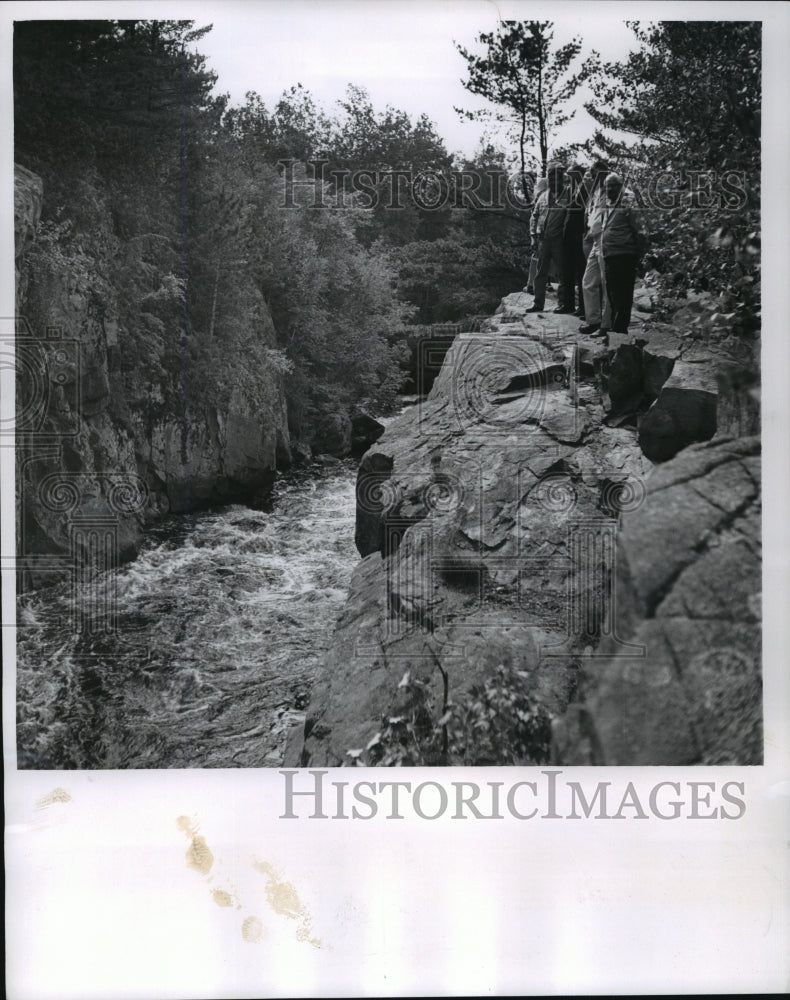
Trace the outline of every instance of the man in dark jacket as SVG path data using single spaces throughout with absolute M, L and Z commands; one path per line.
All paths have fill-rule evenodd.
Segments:
M 569 183 L 568 192 L 568 204 L 563 233 L 563 280 L 566 290 L 566 297 L 564 301 L 564 312 L 573 313 L 577 301 L 578 307 L 575 314 L 584 317 L 584 304 L 582 282 L 586 264 L 583 246 L 583 240 L 585 224 L 585 193 L 583 188 L 584 168 L 575 164 L 567 173 Z
M 637 265 L 645 250 L 647 242 L 639 209 L 631 192 L 624 190 L 621 177 L 613 172 L 607 176 L 605 181 L 606 201 L 603 210 L 601 241 L 606 277 L 606 289 L 612 309 L 612 332 L 627 334 L 630 321 Z

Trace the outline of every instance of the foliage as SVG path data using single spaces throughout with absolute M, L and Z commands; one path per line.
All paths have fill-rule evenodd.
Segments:
M 477 157 L 459 164 L 460 171 L 448 178 L 448 203 L 455 205 L 443 234 L 413 242 L 395 250 L 391 256 L 398 273 L 396 288 L 399 296 L 417 309 L 416 320 L 422 324 L 446 323 L 493 312 L 501 298 L 526 283 L 528 264 L 528 215 L 507 190 L 511 178 L 504 166 L 504 155 L 489 145 L 480 150 Z
M 361 209 L 336 212 L 312 211 L 304 205 L 292 210 L 281 209 L 279 177 L 273 168 L 262 171 L 256 187 L 249 258 L 250 271 L 271 312 L 279 345 L 293 362 L 294 374 L 289 380 L 289 402 L 294 432 L 302 433 L 312 412 L 317 423 L 329 400 L 344 410 L 365 395 L 382 405 L 391 403 L 399 353 L 389 344 L 391 335 L 402 327 L 407 314 L 393 292 L 394 276 L 385 252 L 375 246 L 366 251 L 356 239 L 355 230 Z
M 483 239 L 475 239 L 473 234 L 460 225 L 455 227 L 446 238 L 430 242 L 414 242 L 393 255 L 398 268 L 397 290 L 400 295 L 418 308 L 417 319 L 422 324 L 453 322 L 469 316 L 491 313 L 503 296 L 525 283 L 527 277 L 526 262 L 520 241 L 524 237 L 519 233 L 517 239 L 505 231 L 499 241 L 493 236 Z
M 442 703 L 438 706 L 431 682 L 406 673 L 400 683 L 395 708 L 383 716 L 381 728 L 363 749 L 350 749 L 347 755 L 353 766 L 518 765 L 542 764 L 548 761 L 551 738 L 551 719 L 545 708 L 531 695 L 528 674 L 510 666 L 500 665 L 480 683 L 474 685 L 455 702 L 448 700 L 448 677 L 440 666 L 444 682 Z
M 118 367 L 129 402 L 157 398 L 173 409 L 222 405 L 237 391 L 264 415 L 287 386 L 293 427 L 309 440 L 318 425 L 366 396 L 372 408 L 391 406 L 397 386 L 399 352 L 392 339 L 409 314 L 393 293 L 394 274 L 383 247 L 372 246 L 370 213 L 350 206 L 349 211 L 325 212 L 284 208 L 278 158 L 321 156 L 333 141 L 347 157 L 364 155 L 352 142 L 351 121 L 369 117 L 364 92 L 355 91 L 343 122 L 328 118 L 302 86 L 289 89 L 270 113 L 253 93 L 243 108 L 227 110 L 225 98 L 211 95 L 215 79 L 193 46 L 206 31 L 186 21 L 75 21 L 17 23 L 15 42 L 16 156 L 44 180 L 45 202 L 39 238 L 30 254 L 36 276 L 57 272 L 70 287 L 81 282 L 99 321 L 113 324 L 118 333 Z M 440 144 L 427 122 L 412 123 L 390 109 L 371 121 L 382 137 L 378 153 L 409 159 L 408 143 L 423 144 L 425 156 L 441 156 Z
M 654 163 L 662 160 L 689 160 L 698 169 L 744 169 L 752 171 L 759 167 L 760 141 L 761 22 L 669 21 L 646 25 L 628 22 L 640 46 L 624 62 L 602 64 L 596 56 L 590 69 L 594 98 L 585 106 L 600 126 L 593 140 L 613 157 Z M 605 129 L 628 133 L 635 138 L 626 140 L 607 137 Z
M 252 91 L 247 93 L 245 104 L 237 108 L 228 108 L 224 114 L 223 123 L 225 131 L 235 142 L 237 153 L 253 177 L 262 163 L 274 164 L 281 160 L 291 159 L 304 161 L 322 156 L 330 145 L 331 122 L 327 114 L 317 105 L 313 96 L 300 83 L 284 92 L 271 112 L 266 107 L 259 95 Z

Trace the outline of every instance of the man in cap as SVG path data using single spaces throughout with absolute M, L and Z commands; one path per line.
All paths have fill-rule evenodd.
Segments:
M 586 325 L 580 326 L 580 333 L 593 336 L 598 330 L 603 336 L 611 327 L 611 309 L 606 290 L 603 256 L 601 250 L 601 234 L 606 203 L 605 180 L 609 172 L 607 164 L 599 159 L 591 167 L 589 173 L 590 192 L 586 209 L 586 239 L 588 243 L 587 263 L 582 282 Z
M 630 321 L 637 265 L 645 250 L 647 241 L 639 209 L 631 192 L 624 189 L 622 179 L 617 173 L 610 173 L 605 180 L 606 199 L 602 219 L 601 241 L 606 279 L 606 288 L 612 312 L 612 332 L 627 334 Z

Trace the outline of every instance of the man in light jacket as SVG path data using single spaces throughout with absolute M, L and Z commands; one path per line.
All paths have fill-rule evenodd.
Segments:
M 533 243 L 538 245 L 538 265 L 534 281 L 534 302 L 527 312 L 543 312 L 545 305 L 545 292 L 551 266 L 553 262 L 561 276 L 558 294 L 558 306 L 555 312 L 573 312 L 573 290 L 568 291 L 563 271 L 563 235 L 568 199 L 563 191 L 564 179 L 564 167 L 557 163 L 551 163 L 547 170 L 548 188 L 538 198 L 530 220 L 530 227 Z
M 612 312 L 612 332 L 627 334 L 630 321 L 637 265 L 645 251 L 647 242 L 640 211 L 631 192 L 624 190 L 622 178 L 616 172 L 607 176 L 605 181 L 606 199 L 603 212 L 601 242 L 606 278 L 606 287 Z
M 536 237 L 532 228 L 532 213 L 530 219 L 530 231 L 532 244 L 528 278 L 528 284 L 524 290 L 530 294 L 534 294 L 534 281 L 538 266 L 537 247 Z M 539 196 L 547 189 L 548 183 L 545 177 L 541 177 L 536 182 L 534 192 L 535 202 L 533 205 L 533 213 Z
M 580 327 L 580 334 L 593 335 L 600 329 L 601 335 L 611 330 L 611 309 L 606 290 L 603 256 L 601 252 L 601 234 L 606 200 L 605 181 L 608 171 L 606 164 L 599 160 L 590 169 L 589 175 L 591 188 L 587 206 L 586 219 L 586 238 L 589 242 L 589 250 L 582 284 L 586 324 Z

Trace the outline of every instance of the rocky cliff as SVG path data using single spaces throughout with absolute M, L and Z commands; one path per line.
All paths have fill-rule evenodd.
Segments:
M 76 564 L 130 558 L 137 550 L 146 524 L 165 513 L 195 510 L 217 502 L 260 499 L 272 482 L 277 464 L 290 461 L 286 408 L 281 375 L 258 364 L 254 391 L 249 390 L 249 368 L 257 363 L 244 355 L 230 360 L 237 370 L 228 377 L 232 387 L 219 397 L 206 392 L 189 350 L 184 348 L 182 369 L 173 381 L 176 389 L 141 377 L 134 384 L 120 371 L 125 331 L 110 303 L 85 292 L 51 251 L 48 266 L 31 266 L 25 257 L 36 245 L 36 230 L 45 194 L 40 178 L 18 165 L 15 172 L 17 287 L 16 353 L 17 361 L 17 469 L 20 554 L 23 558 L 22 587 L 46 585 Z M 255 336 L 276 347 L 271 316 L 259 307 L 254 318 Z M 112 543 L 97 550 L 96 532 L 108 531 Z
M 760 469 L 757 404 L 732 375 L 739 367 L 720 348 L 691 337 L 682 323 L 656 324 L 638 310 L 630 339 L 613 336 L 606 345 L 580 337 L 573 317 L 526 314 L 527 296 L 510 295 L 480 333 L 461 333 L 454 341 L 428 397 L 395 420 L 362 458 L 358 476 L 356 541 L 361 557 L 333 642 L 314 688 L 303 729 L 292 735 L 286 759 L 293 765 L 317 766 L 398 761 L 381 753 L 382 742 L 405 744 L 417 738 L 415 683 L 421 692 L 420 710 L 443 735 L 443 754 L 417 763 L 504 763 L 475 753 L 475 726 L 484 736 L 513 704 L 524 720 L 533 713 L 550 721 L 550 732 L 514 760 L 576 764 L 759 763 L 762 752 L 760 666 Z M 494 702 L 492 678 L 504 670 L 517 690 Z

